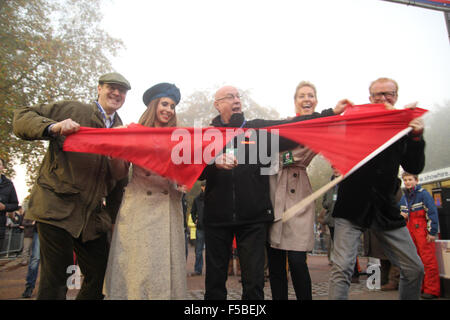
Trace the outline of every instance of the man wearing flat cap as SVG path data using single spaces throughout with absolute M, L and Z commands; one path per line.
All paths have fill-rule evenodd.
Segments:
M 118 73 L 103 74 L 99 79 L 97 100 L 89 104 L 76 101 L 63 101 L 18 108 L 15 112 L 13 124 L 14 134 L 25 140 L 49 140 L 49 146 L 38 173 L 38 177 L 30 195 L 29 208 L 26 213 L 27 219 L 36 220 L 41 248 L 41 267 L 39 291 L 36 299 L 65 299 L 68 288 L 73 283 L 75 267 L 73 252 L 75 252 L 79 266 L 84 277 L 83 283 L 77 299 L 103 299 L 102 288 L 108 253 L 107 234 L 111 227 L 111 217 L 102 205 L 103 200 L 117 183 L 113 168 L 120 160 L 94 154 L 64 152 L 62 147 L 66 136 L 79 130 L 80 126 L 98 128 L 110 128 L 119 126 L 123 124 L 116 111 L 124 104 L 127 92 L 131 87 L 128 81 Z

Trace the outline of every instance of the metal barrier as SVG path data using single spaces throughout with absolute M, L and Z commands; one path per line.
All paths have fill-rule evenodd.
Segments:
M 24 237 L 23 230 L 18 227 L 11 227 L 7 226 L 5 232 L 5 239 L 4 237 L 2 248 L 0 248 L 0 259 L 6 259 L 19 256 L 23 249 L 23 241 Z
M 330 237 L 329 233 L 325 233 L 321 234 L 319 232 L 315 232 L 314 235 L 314 247 L 311 253 L 314 255 L 318 255 L 327 254 L 328 250 L 328 248 L 330 245 Z

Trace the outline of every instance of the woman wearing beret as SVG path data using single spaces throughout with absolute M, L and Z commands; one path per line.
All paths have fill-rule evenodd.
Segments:
M 182 205 L 181 200 L 182 193 L 179 187 L 171 181 L 135 165 L 132 168 L 131 180 L 125 190 L 122 204 L 118 214 L 111 244 L 104 288 L 105 299 L 186 299 L 187 290 L 186 283 L 186 263 Z M 176 120 L 175 107 L 180 100 L 180 91 L 174 84 L 160 83 L 148 89 L 143 96 L 143 101 L 147 108 L 139 120 L 139 124 L 150 127 L 161 127 L 176 126 Z

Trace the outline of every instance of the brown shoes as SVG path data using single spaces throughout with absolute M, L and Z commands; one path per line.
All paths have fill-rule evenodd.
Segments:
M 384 291 L 393 291 L 398 289 L 398 284 L 394 284 L 394 283 L 389 282 L 386 284 L 381 286 L 381 290 Z

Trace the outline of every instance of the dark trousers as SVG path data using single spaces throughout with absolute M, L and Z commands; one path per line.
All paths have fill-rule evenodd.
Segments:
M 49 224 L 41 223 L 37 223 L 40 245 L 41 270 L 39 288 L 37 299 L 42 300 L 55 299 L 66 299 L 66 295 L 68 288 L 68 278 L 73 275 L 73 268 L 68 268 L 74 265 L 74 261 L 73 252 L 75 251 L 80 269 L 84 277 L 77 299 L 86 299 L 90 300 L 99 299 L 103 299 L 102 290 L 108 255 L 108 247 L 106 233 L 97 239 L 83 243 L 80 239 L 75 239 L 65 230 Z
M 195 253 L 195 260 L 194 271 L 199 274 L 202 274 L 203 268 L 203 250 L 205 245 L 205 241 L 204 230 L 201 230 L 197 228 L 196 231 Z
M 306 260 L 307 252 L 279 250 L 268 246 L 268 254 L 269 276 L 273 301 L 274 300 L 288 300 L 288 285 L 286 265 L 286 257 L 288 262 L 293 286 L 296 294 L 297 300 L 312 300 L 312 288 L 310 275 Z
M 236 235 L 236 242 L 240 265 L 243 291 L 242 296 L 243 300 L 264 300 L 264 274 L 265 252 L 265 244 L 267 236 L 267 223 L 259 223 L 257 224 L 251 224 L 234 227 L 205 227 L 206 262 L 205 291 L 205 300 L 226 300 L 227 296 L 226 283 L 233 239 Z

